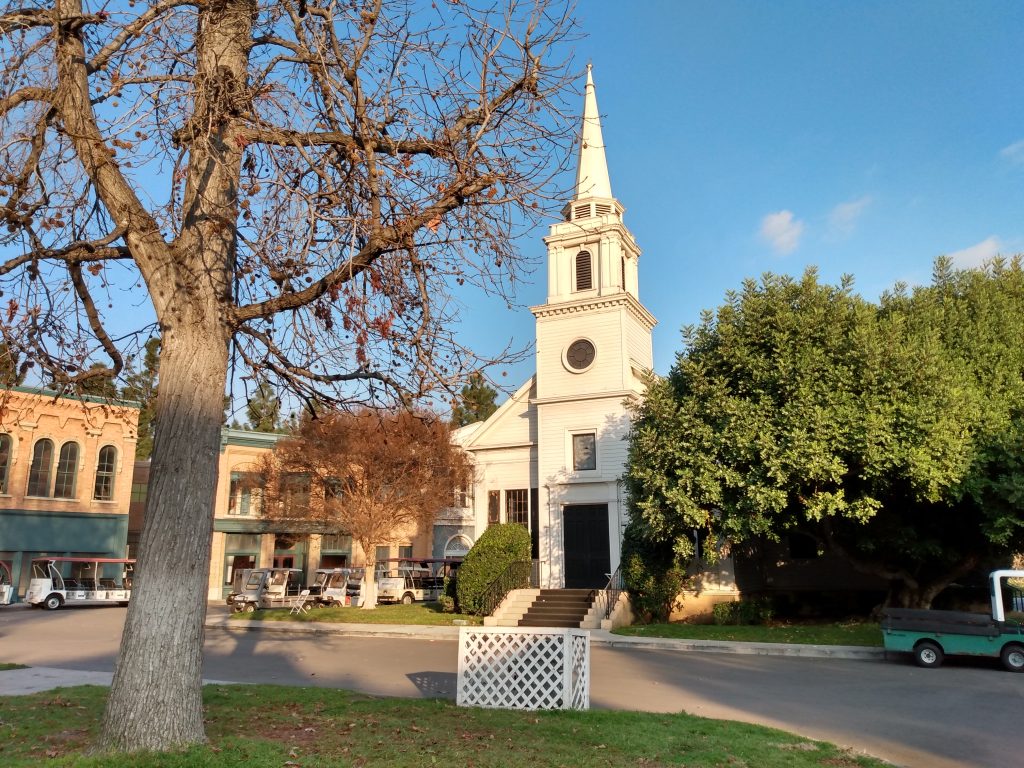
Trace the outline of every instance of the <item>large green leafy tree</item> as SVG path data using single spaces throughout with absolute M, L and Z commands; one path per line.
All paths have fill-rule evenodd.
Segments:
M 932 284 L 909 292 L 901 285 L 874 305 L 854 295 L 850 278 L 838 286 L 822 285 L 810 270 L 800 280 L 768 275 L 727 296 L 726 304 L 683 332 L 685 345 L 667 378 L 652 380 L 646 400 L 636 410 L 628 471 L 633 526 L 644 539 L 673 550 L 680 559 L 690 556 L 693 528 L 705 529 L 731 542 L 778 537 L 787 530 L 801 530 L 816 537 L 822 548 L 850 561 L 857 569 L 889 580 L 891 604 L 925 606 L 951 581 L 993 559 L 1006 559 L 1024 543 L 1024 280 L 1020 260 L 992 263 L 983 270 L 955 271 L 947 259 L 937 261 Z
M 467 383 L 462 387 L 459 402 L 453 410 L 451 421 L 452 427 L 459 427 L 485 420 L 497 410 L 496 400 L 498 392 L 486 382 L 482 374 L 478 372 L 471 375 Z

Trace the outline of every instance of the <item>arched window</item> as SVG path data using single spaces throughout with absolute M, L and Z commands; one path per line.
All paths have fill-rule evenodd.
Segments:
M 50 477 L 52 469 L 53 453 L 53 442 L 47 438 L 37 441 L 33 449 L 32 463 L 29 470 L 27 496 L 50 496 Z
M 114 499 L 114 478 L 117 456 L 115 447 L 109 445 L 101 448 L 98 454 L 94 488 L 94 499 L 102 501 L 109 501 Z
M 79 450 L 77 443 L 70 442 L 63 444 L 60 450 L 54 488 L 54 497 L 70 499 L 75 497 Z
M 576 291 L 590 290 L 593 286 L 591 256 L 587 251 L 582 251 L 575 257 L 576 277 Z
M 0 494 L 7 494 L 9 491 L 8 487 L 9 473 L 12 451 L 12 444 L 11 437 L 6 434 L 0 434 Z
M 459 534 L 449 539 L 444 548 L 444 557 L 449 558 L 464 557 L 468 553 L 472 546 L 472 542 L 464 535 Z

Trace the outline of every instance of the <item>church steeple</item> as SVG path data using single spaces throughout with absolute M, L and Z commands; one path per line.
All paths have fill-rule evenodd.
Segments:
M 592 198 L 612 199 L 612 195 L 595 89 L 592 73 L 592 67 L 588 63 L 580 143 L 578 157 L 575 193 L 574 201 Z

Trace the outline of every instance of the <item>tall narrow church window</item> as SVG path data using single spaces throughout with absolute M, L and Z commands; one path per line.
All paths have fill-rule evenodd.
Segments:
M 574 434 L 572 443 L 573 455 L 573 465 L 574 471 L 579 471 L 596 470 L 596 437 L 594 433 Z
M 587 251 L 583 251 L 576 255 L 575 263 L 576 267 L 576 291 L 589 290 L 593 288 L 591 255 Z
M 12 442 L 11 437 L 6 434 L 0 434 L 0 494 L 8 494 L 8 478 L 11 460 Z
M 101 448 L 98 455 L 94 487 L 94 500 L 111 501 L 114 497 L 114 481 L 116 465 L 116 447 L 108 445 Z
M 33 451 L 33 456 L 28 476 L 27 496 L 49 497 L 50 493 L 50 477 L 52 469 L 53 453 L 53 442 L 47 438 L 36 442 Z
M 247 516 L 256 513 L 258 510 L 263 488 L 262 480 L 257 472 L 231 472 L 230 476 L 227 514 Z
M 55 483 L 54 494 L 55 498 L 65 498 L 69 499 L 75 497 L 75 483 L 78 465 L 79 448 L 75 442 L 69 442 L 62 445 L 59 455 Z
M 500 492 L 496 490 L 488 491 L 488 525 L 497 524 L 500 522 Z
M 624 257 L 621 261 L 621 286 L 623 291 L 627 290 L 626 289 L 626 262 Z
M 521 525 L 525 528 L 529 529 L 529 502 L 528 489 L 516 489 L 506 491 L 506 522 L 511 523 L 517 523 Z

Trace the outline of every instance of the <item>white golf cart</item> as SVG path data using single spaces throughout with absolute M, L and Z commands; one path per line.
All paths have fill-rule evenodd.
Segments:
M 303 589 L 303 573 L 301 569 L 289 568 L 256 568 L 247 570 L 244 581 L 240 585 L 239 590 L 228 596 L 227 601 L 234 612 L 254 612 L 259 609 L 288 608 Z
M 7 605 L 14 601 L 14 592 L 10 565 L 4 561 L 0 561 L 0 605 Z
M 29 605 L 54 610 L 63 607 L 109 604 L 127 605 L 131 595 L 134 559 L 124 559 L 84 557 L 44 557 L 32 559 L 32 576 L 25 599 Z

